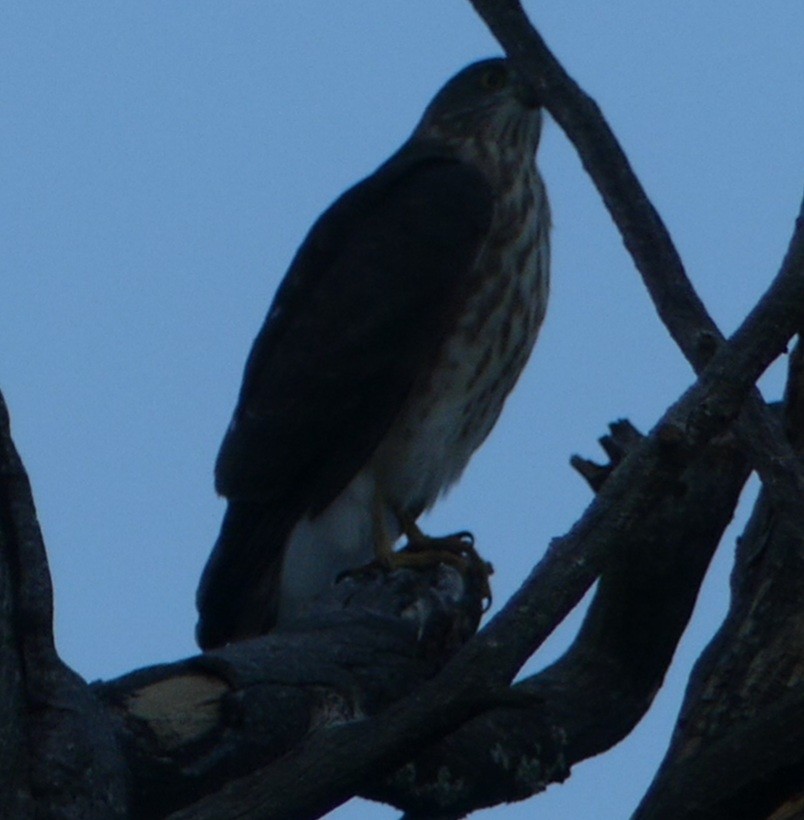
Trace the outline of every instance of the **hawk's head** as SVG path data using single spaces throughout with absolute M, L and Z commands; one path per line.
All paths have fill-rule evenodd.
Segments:
M 506 165 L 523 161 L 532 162 L 538 144 L 541 127 L 541 111 L 536 96 L 530 87 L 519 78 L 507 60 L 495 57 L 472 64 L 453 77 L 438 93 L 427 108 L 413 136 L 420 139 L 431 139 L 448 146 L 463 158 L 477 162 L 489 172 L 501 162 Z

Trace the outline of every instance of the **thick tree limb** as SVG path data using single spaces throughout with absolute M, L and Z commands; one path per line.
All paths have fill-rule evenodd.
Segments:
M 107 719 L 82 680 L 59 659 L 54 646 L 52 628 L 52 589 L 48 565 L 27 476 L 11 439 L 7 409 L 0 394 L 0 535 L 2 578 L 3 690 L 0 694 L 3 704 L 3 778 L 0 784 L 5 817 L 110 818 L 123 815 L 125 807 L 123 771 Z M 15 752 L 11 757 L 6 744 L 14 744 Z
M 481 613 L 482 588 L 470 576 L 468 584 L 453 567 L 418 571 L 403 571 L 344 579 L 310 616 L 293 627 L 176 663 L 137 671 L 112 682 L 96 684 L 92 691 L 112 712 L 132 784 L 131 817 L 151 818 L 175 811 L 217 788 L 224 788 L 226 782 L 283 757 L 308 738 L 313 745 L 327 735 L 326 727 L 340 727 L 349 736 L 349 726 L 395 702 L 432 676 L 476 629 Z M 267 816 L 305 817 L 306 786 L 278 796 L 281 806 Z M 210 817 L 250 816 L 247 796 L 239 795 Z M 339 767 L 338 756 L 323 760 L 314 780 Z M 198 806 L 192 816 L 206 816 Z
M 199 659 L 192 669 L 178 667 L 171 670 L 171 681 L 178 684 L 178 698 L 172 684 L 170 694 L 166 698 L 167 690 L 160 685 L 165 682 L 164 668 L 135 673 L 127 681 L 136 689 L 136 693 L 129 691 L 130 697 L 121 699 L 119 695 L 124 685 L 120 682 L 99 687 L 95 692 L 103 694 L 103 699 L 113 704 L 118 714 L 117 724 L 120 738 L 131 731 L 131 721 L 144 721 L 150 728 L 152 745 L 155 737 L 167 745 L 175 759 L 182 760 L 187 772 L 197 785 L 202 782 L 205 789 L 210 787 L 210 770 L 186 755 L 191 746 L 196 754 L 206 741 L 210 723 L 210 714 L 218 714 L 212 705 L 234 682 L 241 685 L 248 680 L 251 689 L 259 689 L 257 682 L 264 669 L 294 669 L 287 659 L 274 657 L 266 664 L 266 656 L 260 657 L 248 643 L 228 649 L 238 663 L 232 663 L 221 657 L 214 655 Z M 235 722 L 237 725 L 254 727 L 252 741 L 240 744 L 238 752 L 246 757 L 255 754 L 255 737 L 261 737 L 263 744 L 268 737 L 273 743 L 279 735 L 280 742 L 289 738 L 281 733 L 266 731 L 266 703 L 275 709 L 279 702 L 283 716 L 294 711 L 287 708 L 289 702 L 265 688 L 261 691 L 265 699 L 261 705 L 263 720 L 252 722 L 253 712 L 246 721 L 242 711 Z M 127 757 L 131 772 L 147 771 L 148 776 L 143 781 L 152 784 L 151 800 L 159 791 L 163 795 L 170 782 L 165 776 L 165 771 L 159 772 L 170 756 L 163 748 L 158 750 L 151 745 L 145 752 L 140 748 L 142 768 L 132 764 L 132 757 Z M 542 778 L 559 779 L 563 774 L 560 756 L 564 751 L 556 740 L 556 735 L 547 722 L 549 732 L 545 740 L 552 738 L 552 748 L 545 742 L 539 762 Z M 223 769 L 230 777 L 232 773 L 231 761 L 226 761 L 222 747 L 215 742 L 210 753 L 210 761 L 224 765 L 217 770 L 218 777 Z M 530 710 L 530 721 L 521 725 L 547 724 L 540 709 Z M 285 814 L 281 806 L 271 816 L 301 817 L 297 806 L 288 807 Z M 142 816 L 149 816 L 156 804 L 147 802 L 147 798 L 136 804 Z M 522 769 L 517 774 L 517 785 L 520 790 L 527 783 L 532 792 L 534 788 L 533 779 L 522 781 Z M 322 674 L 318 659 L 315 665 L 315 679 L 320 685 Z M 350 641 L 347 645 L 360 647 L 365 654 L 366 641 Z M 123 701 L 129 711 L 124 721 L 120 716 L 119 708 Z M 516 709 L 514 720 L 518 723 L 523 719 L 523 709 Z M 186 783 L 175 792 L 179 803 L 188 797 L 180 792 Z M 325 636 L 323 646 L 333 646 L 330 636 Z M 363 665 L 376 673 L 375 663 L 368 664 L 364 661 Z M 339 708 L 333 710 L 341 720 L 345 715 Z M 315 654 L 320 655 L 322 643 L 318 641 Z M 186 727 L 190 727 L 189 738 L 182 735 Z M 476 702 L 475 709 L 488 704 L 488 697 L 485 704 Z M 305 732 L 309 724 L 309 720 L 304 720 L 303 725 Z M 294 794 L 304 794 L 305 789 L 298 789 Z M 505 755 L 498 755 L 498 761 L 505 761 Z M 248 700 L 240 694 L 236 700 Z M 251 704 L 259 703 L 259 699 L 251 699 Z M 377 635 L 376 630 L 372 629 L 370 634 Z M 320 776 L 323 769 L 315 769 Z M 343 758 L 329 757 L 330 761 Z M 284 791 L 283 797 L 287 798 L 289 793 Z M 311 741 L 315 743 L 317 739 L 314 735 Z M 269 673 L 271 677 L 276 677 L 276 673 Z M 587 664 L 587 673 L 592 667 Z M 320 638 L 320 627 L 316 627 Z M 395 673 L 394 680 L 400 680 Z M 509 722 L 512 713 L 508 711 Z M 170 787 L 177 787 L 174 781 Z M 127 747 L 130 756 L 131 748 Z
M 640 818 L 765 818 L 790 801 L 802 796 L 804 777 L 804 551 L 804 540 L 796 526 L 791 526 L 784 511 L 771 506 L 762 495 L 738 547 L 732 581 L 732 604 L 725 622 L 694 668 L 672 745 L 636 816 Z M 804 356 L 800 343 L 792 359 L 786 402 L 787 426 L 799 452 L 804 452 Z
M 16 582 L 19 560 L 16 545 L 16 531 L 12 484 L 14 477 L 12 464 L 16 454 L 9 438 L 7 414 L 2 403 L 0 425 L 0 481 L 2 485 L 0 492 L 0 728 L 0 816 L 15 816 L 31 808 L 30 785 L 27 769 L 27 756 L 26 697 L 23 660 L 20 652 L 16 592 Z
M 715 434 L 726 428 L 739 410 L 740 402 L 769 361 L 776 357 L 787 332 L 784 320 L 788 312 L 781 298 L 787 294 L 790 279 L 799 272 L 786 265 L 747 323 L 716 355 L 697 383 L 668 411 L 663 420 L 616 472 L 569 535 L 555 541 L 524 585 L 484 630 L 472 639 L 440 674 L 372 720 L 330 730 L 301 745 L 273 765 L 231 783 L 220 792 L 177 814 L 176 818 L 210 818 L 223 816 L 236 805 L 242 817 L 315 817 L 335 807 L 371 779 L 412 757 L 418 750 L 491 706 L 515 673 L 593 583 L 607 560 L 617 560 L 618 548 L 636 522 L 644 518 L 663 496 L 668 484 L 678 481 L 684 466 Z M 326 765 L 334 759 L 341 762 L 334 770 Z
M 137 696 L 128 699 L 127 704 L 133 706 L 135 719 L 147 721 L 155 737 L 167 738 L 167 742 L 175 744 L 176 731 L 181 736 L 183 730 L 175 728 L 186 724 L 198 731 L 199 727 L 209 727 L 210 710 L 215 711 L 210 705 L 220 695 L 219 680 L 235 680 L 221 673 L 220 659 L 214 656 L 198 662 L 201 678 L 188 685 L 186 670 L 181 670 L 182 674 L 172 677 L 179 682 L 179 697 L 165 698 L 166 690 L 160 688 L 153 689 L 152 684 L 158 682 L 149 677 L 150 672 L 136 673 L 131 679 L 137 686 Z M 339 755 L 332 752 L 344 752 L 343 741 L 344 737 L 349 738 L 356 733 L 357 740 L 356 751 L 360 753 L 365 735 L 361 736 L 364 726 L 374 721 L 366 721 L 361 724 L 341 727 L 346 731 L 338 735 L 336 730 L 331 730 L 330 738 L 335 737 L 335 746 L 329 749 L 325 743 L 323 752 L 319 751 L 318 759 L 322 762 L 326 760 L 339 760 Z M 459 702 L 459 715 L 465 711 L 467 716 L 486 708 L 498 699 L 498 694 L 493 688 L 483 692 L 478 696 L 469 689 L 463 700 Z M 167 786 L 166 780 L 157 770 L 164 764 L 165 756 L 161 750 L 158 755 L 156 749 L 152 747 L 142 754 L 142 761 L 146 761 L 150 767 L 150 781 L 158 791 L 164 791 Z M 257 675 L 259 669 L 272 668 L 272 664 L 266 664 L 266 658 L 252 657 L 248 644 L 232 647 L 230 651 L 239 655 L 250 675 Z M 441 712 L 441 722 L 437 719 L 432 729 L 434 738 L 443 732 L 444 721 L 456 720 L 456 725 L 463 720 L 456 718 L 454 708 L 451 704 L 452 692 L 448 689 L 444 695 L 447 701 Z M 555 757 L 552 768 L 546 764 L 543 756 L 540 762 L 542 774 L 552 778 L 560 777 L 563 773 L 559 760 Z M 276 812 L 271 809 L 272 816 L 300 817 L 305 815 L 298 811 L 299 807 L 295 804 L 285 807 L 288 811 L 283 815 L 281 804 Z M 386 743 L 390 742 L 393 747 L 400 735 L 395 734 L 393 722 L 389 731 L 385 736 Z M 278 660 L 274 668 L 289 669 L 293 668 L 286 657 Z M 286 790 L 277 793 L 280 800 L 290 801 L 294 792 Z M 71 726 L 74 734 L 80 736 L 81 732 L 86 730 L 87 723 Z M 403 706 L 401 713 L 403 724 L 412 720 L 418 721 L 418 717 L 407 717 Z M 367 644 L 363 639 L 351 640 L 351 646 L 363 647 Z M 309 745 L 320 746 L 321 735 L 311 737 Z M 196 774 L 208 776 L 210 772 L 201 766 L 196 768 Z M 118 737 L 123 737 L 124 733 L 118 715 Z M 414 734 L 411 743 L 422 743 L 422 737 Z M 316 680 L 320 682 L 322 671 L 317 667 L 315 674 Z M 215 756 L 221 755 L 221 748 L 216 746 L 211 754 Z M 277 701 L 271 697 L 270 703 L 287 705 L 281 698 Z M 194 734 L 192 738 L 193 744 L 204 739 Z M 554 740 L 552 749 L 561 751 L 560 745 Z M 71 734 L 68 738 L 71 742 L 64 744 L 66 749 L 71 747 L 73 738 Z M 249 750 L 249 745 L 245 744 L 246 753 L 254 753 L 253 745 Z M 112 692 L 117 688 L 113 685 L 105 688 L 107 692 Z M 132 758 L 129 747 L 127 757 L 130 766 Z M 208 788 L 211 781 L 207 778 L 203 785 Z M 324 772 L 323 768 L 315 770 L 319 776 Z M 425 708 L 432 708 L 429 702 L 425 700 Z M 304 794 L 303 790 L 296 789 L 295 794 Z M 386 765 L 382 760 L 372 765 Z M 186 753 L 188 745 L 184 744 L 182 751 Z M 376 734 L 375 729 L 370 727 L 370 734 Z M 400 759 L 404 759 L 405 755 L 399 751 Z M 137 771 L 137 766 L 131 766 L 131 771 Z M 165 703 L 169 705 L 169 710 L 165 712 Z M 85 816 L 93 816 L 82 809 Z M 421 690 L 416 696 L 421 701 Z M 143 801 L 140 805 L 148 806 L 147 802 Z M 176 690 L 172 688 L 172 695 L 176 695 Z M 143 816 L 147 816 L 152 804 Z M 147 689 L 147 693 L 143 694 L 143 687 Z M 195 713 L 196 706 L 201 715 Z M 153 718 L 156 722 L 152 727 L 151 723 Z M 229 776 L 232 772 L 231 766 L 228 771 Z M 242 725 L 248 725 L 250 719 Z M 305 722 L 305 731 L 309 725 Z M 347 748 L 351 749 L 351 744 L 347 744 Z M 241 672 L 240 679 L 245 679 Z M 199 817 L 197 810 L 192 810 Z M 436 718 L 440 713 L 436 710 Z M 130 714 L 126 720 L 132 719 Z
M 176 664 L 144 670 L 94 689 L 114 711 L 135 785 L 134 817 L 177 807 L 226 780 L 287 753 L 289 760 L 312 725 L 318 728 L 301 748 L 318 750 L 324 742 L 328 751 L 302 767 L 287 766 L 287 790 L 271 793 L 270 803 L 254 791 L 265 777 L 274 778 L 276 764 L 240 781 L 176 816 L 306 817 L 322 813 L 321 796 L 312 804 L 309 793 L 360 750 L 365 728 L 376 721 L 342 725 L 377 712 L 410 690 L 422 701 L 420 685 L 436 668 L 421 656 L 420 624 L 375 618 L 350 620 L 319 612 L 308 631 L 281 632 Z M 619 559 L 608 567 L 579 638 L 564 659 L 518 688 L 528 697 L 502 708 L 487 709 L 498 697 L 493 691 L 473 707 L 486 710 L 456 735 L 403 767 L 390 783 L 372 793 L 410 809 L 445 807 L 465 809 L 528 796 L 550 781 L 564 779 L 567 765 L 614 743 L 641 717 L 657 690 L 693 604 L 698 584 L 731 513 L 748 468 L 736 447 L 722 442 L 707 449 L 645 521 L 632 531 Z M 415 613 L 429 610 L 422 602 L 434 594 L 429 579 L 420 579 Z M 639 438 L 619 424 L 611 441 L 635 444 Z M 396 741 L 400 737 L 390 728 L 377 742 Z M 376 779 L 383 768 L 363 773 L 366 782 Z M 354 592 L 341 592 L 341 601 L 350 603 Z M 640 625 L 624 632 L 626 623 Z
M 625 536 L 617 557 L 607 566 L 578 637 L 561 660 L 515 687 L 535 698 L 532 708 L 490 710 L 413 760 L 387 781 L 371 787 L 366 795 L 403 807 L 413 816 L 458 815 L 477 808 L 528 797 L 552 781 L 560 780 L 572 764 L 611 747 L 630 732 L 650 705 L 661 684 L 678 641 L 689 618 L 705 571 L 731 515 L 748 472 L 747 462 L 734 442 L 728 438 L 708 446 L 647 516 Z M 632 449 L 638 441 L 630 427 L 620 422 L 606 441 L 607 449 Z

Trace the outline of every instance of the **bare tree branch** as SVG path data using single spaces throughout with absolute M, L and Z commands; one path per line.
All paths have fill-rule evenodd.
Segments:
M 123 771 L 117 747 L 105 715 L 90 693 L 84 681 L 65 665 L 56 654 L 52 630 L 52 588 L 45 550 L 35 511 L 29 481 L 10 436 L 8 412 L 0 394 L 0 540 L 3 575 L 3 630 L 4 678 L 3 703 L 18 712 L 15 720 L 2 723 L 4 734 L 10 730 L 9 740 L 18 746 L 12 760 L 4 753 L 3 801 L 9 817 L 40 816 L 67 818 L 122 817 L 125 807 Z
M 605 484 L 597 498 L 567 535 L 553 541 L 546 555 L 519 591 L 462 653 L 478 652 L 477 662 L 490 662 L 501 675 L 512 677 L 593 582 L 604 561 L 618 545 L 631 522 L 646 514 L 661 496 L 664 482 L 677 475 L 690 456 L 714 435 L 728 428 L 756 379 L 779 354 L 798 327 L 800 305 L 804 304 L 804 219 L 800 218 L 781 270 L 765 295 L 727 343 L 719 349 L 694 385 L 664 415 L 647 438 Z
M 530 22 L 518 0 L 471 0 L 473 5 L 524 77 L 533 84 L 543 104 L 563 129 L 577 150 L 584 166 L 596 186 L 640 273 L 662 321 L 697 373 L 701 372 L 714 352 L 723 342 L 723 336 L 701 302 L 690 282 L 678 253 L 664 224 L 633 171 L 621 147 L 594 100 L 581 89 L 558 62 Z M 777 424 L 767 413 L 758 391 L 753 390 L 738 426 L 739 434 L 775 504 L 799 509 L 796 501 L 804 492 L 804 473 Z M 801 301 L 793 301 L 790 309 L 801 312 Z M 800 525 L 804 532 L 804 515 L 802 511 Z
M 576 640 L 560 661 L 516 686 L 535 699 L 531 708 L 498 708 L 481 715 L 404 766 L 385 782 L 372 784 L 366 795 L 398 805 L 417 817 L 450 811 L 456 816 L 477 808 L 528 797 L 564 776 L 574 763 L 611 747 L 630 732 L 649 707 L 659 687 L 692 610 L 703 575 L 729 521 L 748 471 L 747 461 L 730 436 L 707 447 L 619 547 L 619 557 L 604 568 L 598 589 Z M 607 450 L 622 448 L 623 453 L 637 445 L 639 438 L 627 424 L 618 423 L 607 440 Z
M 767 817 L 783 804 L 802 795 L 804 780 L 804 621 L 804 537 L 785 512 L 774 507 L 763 492 L 738 546 L 732 581 L 732 601 L 727 619 L 694 668 L 670 749 L 636 816 L 642 818 L 706 817 Z M 790 361 L 790 375 L 785 405 L 786 425 L 799 453 L 804 452 L 804 353 L 800 344 Z
M 381 572 L 342 580 L 306 619 L 287 629 L 175 663 L 145 669 L 93 687 L 93 693 L 110 709 L 132 784 L 131 816 L 149 818 L 175 811 L 228 781 L 285 756 L 312 734 L 313 744 L 326 727 L 346 727 L 374 714 L 415 689 L 434 674 L 477 627 L 481 612 L 482 590 L 469 576 L 467 584 L 454 567 L 416 571 L 402 570 L 387 575 Z M 287 809 L 286 816 L 303 816 L 304 787 L 282 797 L 286 801 L 297 800 L 300 804 Z M 217 816 L 237 816 L 245 801 L 240 797 Z M 322 763 L 321 774 L 341 765 L 338 757 Z
M 611 561 L 577 642 L 559 663 L 520 686 L 518 699 L 500 708 L 488 709 L 454 736 L 408 764 L 385 785 L 370 792 L 406 808 L 440 805 L 466 809 L 525 796 L 566 775 L 566 766 L 615 742 L 640 718 L 656 693 L 692 606 L 700 580 L 730 515 L 748 470 L 739 450 L 725 442 L 708 447 L 645 520 L 628 535 L 617 560 Z M 319 815 L 325 808 L 310 802 L 310 791 L 361 752 L 359 724 L 337 728 L 337 724 L 374 713 L 411 689 L 421 698 L 422 663 L 399 649 L 398 639 L 412 632 L 383 634 L 393 622 L 361 621 L 334 621 L 324 611 L 311 620 L 308 632 L 278 633 L 180 663 L 137 672 L 94 690 L 113 709 L 135 788 L 134 816 L 153 816 L 155 806 L 175 807 L 261 761 L 268 762 L 292 751 L 314 725 L 319 728 L 307 741 L 317 749 L 329 736 L 328 754 L 296 771 L 287 791 L 273 792 L 268 804 L 252 791 L 276 766 L 239 781 L 177 816 L 241 816 L 302 817 Z M 638 446 L 639 437 L 621 423 L 610 440 L 623 448 Z M 364 773 L 365 783 L 377 782 L 384 768 Z M 368 677 L 355 681 L 349 668 L 366 669 Z M 387 727 L 387 736 L 373 737 L 372 743 L 400 737 Z M 351 603 L 354 591 L 341 593 L 342 601 Z M 432 582 L 421 578 L 421 596 Z M 635 630 L 622 632 L 628 621 L 638 625 Z M 368 680 L 376 698 L 367 701 Z M 310 681 L 318 682 L 311 700 Z M 444 770 L 454 775 L 445 784 Z M 437 778 L 440 792 L 428 777 Z M 396 687 L 381 684 L 390 678 Z
M 17 614 L 17 580 L 19 573 L 19 556 L 16 544 L 19 512 L 15 499 L 17 455 L 10 438 L 8 427 L 8 417 L 4 402 L 0 399 L 0 481 L 2 485 L 0 492 L 0 727 L 0 814 L 7 816 L 19 816 L 30 807 L 30 780 L 28 776 L 25 671 L 20 647 L 19 622 Z

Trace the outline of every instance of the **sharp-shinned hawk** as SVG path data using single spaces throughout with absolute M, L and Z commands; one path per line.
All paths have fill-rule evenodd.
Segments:
M 472 455 L 490 432 L 534 345 L 546 309 L 549 281 L 549 207 L 535 161 L 542 116 L 533 94 L 504 59 L 490 59 L 466 67 L 437 93 L 409 140 L 373 174 L 342 195 L 314 224 L 291 264 L 250 353 L 239 400 L 216 463 L 216 488 L 229 501 L 222 528 L 198 589 L 198 641 L 204 649 L 263 632 L 291 618 L 344 571 L 365 565 L 390 545 L 459 478 Z

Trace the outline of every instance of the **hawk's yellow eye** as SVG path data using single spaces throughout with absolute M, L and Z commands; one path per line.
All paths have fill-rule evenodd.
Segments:
M 505 68 L 501 66 L 494 66 L 487 69 L 481 76 L 481 83 L 484 89 L 495 91 L 502 89 L 507 84 L 508 78 L 508 74 Z

